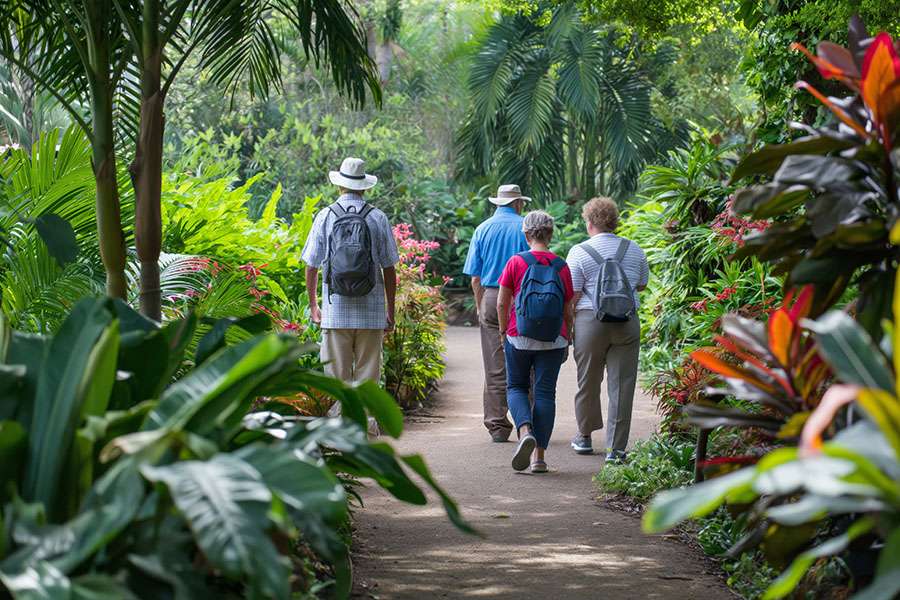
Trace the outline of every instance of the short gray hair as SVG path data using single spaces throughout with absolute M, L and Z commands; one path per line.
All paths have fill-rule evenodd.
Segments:
M 552 216 L 546 212 L 541 210 L 535 210 L 526 214 L 523 220 L 522 231 L 530 238 L 545 243 L 549 243 L 552 237 L 554 226 L 554 220 Z

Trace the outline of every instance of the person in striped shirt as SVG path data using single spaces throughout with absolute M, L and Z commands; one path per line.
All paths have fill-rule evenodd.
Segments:
M 601 266 L 580 244 L 572 248 L 567 258 L 576 295 L 574 354 L 577 370 L 578 390 L 574 399 L 578 433 L 570 444 L 577 454 L 593 454 L 591 433 L 604 427 L 601 400 L 601 388 L 604 372 L 608 372 L 608 424 L 606 436 L 607 462 L 624 460 L 629 435 L 639 356 L 640 323 L 636 313 L 626 322 L 606 322 L 595 319 L 593 301 Z M 615 234 L 619 219 L 618 207 L 611 198 L 597 197 L 584 204 L 582 213 L 590 239 L 584 242 L 605 259 L 615 257 L 624 238 Z M 649 276 L 649 267 L 644 251 L 633 241 L 625 240 L 628 244 L 620 261 L 634 294 L 635 312 L 639 304 L 638 293 L 646 288 Z

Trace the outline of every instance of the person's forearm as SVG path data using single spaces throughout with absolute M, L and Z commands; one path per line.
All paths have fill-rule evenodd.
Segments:
M 572 340 L 574 336 L 574 316 L 576 303 L 576 299 L 574 297 L 570 302 L 566 304 L 564 312 L 564 319 L 569 340 Z
M 512 290 L 501 286 L 499 290 L 497 304 L 499 330 L 502 334 L 506 331 L 508 326 L 509 310 L 511 304 Z
M 473 292 L 475 300 L 476 312 L 480 314 L 482 298 L 483 300 L 484 289 L 481 285 L 480 281 L 480 277 L 473 276 L 471 280 L 471 285 Z
M 318 305 L 317 291 L 318 285 L 318 269 L 311 267 L 306 267 L 305 273 L 306 281 L 306 289 L 308 294 L 309 304 L 311 308 Z
M 395 312 L 395 303 L 397 284 L 396 268 L 394 267 L 383 268 L 384 283 L 387 311 L 388 318 L 392 321 L 394 320 Z

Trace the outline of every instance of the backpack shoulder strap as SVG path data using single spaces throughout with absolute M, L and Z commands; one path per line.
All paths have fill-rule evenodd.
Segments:
M 329 210 L 338 218 L 348 214 L 348 211 L 337 201 L 329 206 Z
M 529 267 L 534 265 L 538 262 L 535 256 L 529 251 L 525 251 L 518 254 L 526 263 Z
M 366 203 L 365 202 L 359 212 L 360 216 L 365 220 L 368 216 L 375 208 L 373 205 Z
M 559 257 L 555 257 L 550 263 L 550 267 L 551 265 L 557 273 L 560 273 L 562 269 L 567 265 L 566 261 Z
M 616 259 L 617 262 L 621 263 L 625 257 L 630 244 L 629 240 L 623 238 L 620 242 L 619 246 L 617 250 Z
M 583 250 L 595 260 L 598 264 L 602 264 L 605 260 L 600 254 L 597 250 L 592 247 L 589 241 L 579 244 L 579 247 Z

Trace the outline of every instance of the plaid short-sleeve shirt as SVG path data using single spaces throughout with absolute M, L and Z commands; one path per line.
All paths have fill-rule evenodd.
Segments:
M 376 269 L 376 284 L 369 294 L 359 297 L 349 297 L 329 293 L 327 281 L 323 281 L 321 303 L 323 329 L 383 329 L 386 325 L 385 293 L 382 269 L 394 266 L 399 262 L 399 255 L 391 227 L 386 215 L 376 207 L 365 217 L 371 233 L 373 261 L 380 268 Z M 327 239 L 331 232 L 335 218 L 331 210 L 325 208 L 317 214 L 302 253 L 302 259 L 308 266 L 323 270 L 327 257 Z M 355 194 L 344 194 L 337 201 L 344 209 L 354 208 L 359 211 L 364 205 L 363 197 Z

